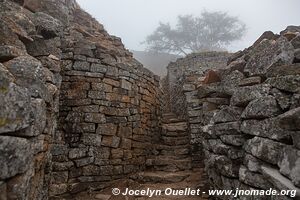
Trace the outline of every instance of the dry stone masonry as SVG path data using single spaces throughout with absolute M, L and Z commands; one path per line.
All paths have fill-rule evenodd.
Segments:
M 185 85 L 188 105 L 188 112 L 190 116 L 189 121 L 191 128 L 191 135 L 196 134 L 202 143 L 205 154 L 205 166 L 212 188 L 219 189 L 266 189 L 273 188 L 279 191 L 284 189 L 297 190 L 297 199 L 300 194 L 300 179 L 299 118 L 300 67 L 297 55 L 299 48 L 300 28 L 291 26 L 278 35 L 268 32 L 264 33 L 254 45 L 244 50 L 231 55 L 225 68 L 209 72 L 199 81 L 193 84 L 197 86 Z M 262 197 L 239 196 L 239 199 L 291 199 L 284 196 Z M 189 98 L 190 94 L 197 91 L 196 98 Z M 195 109 L 191 106 L 200 104 L 199 109 Z M 227 196 L 217 198 L 226 199 L 233 199 Z
M 151 147 L 158 137 L 160 124 L 160 99 L 159 78 L 132 58 L 132 54 L 125 49 L 119 38 L 108 35 L 101 25 L 81 9 L 74 0 L 60 1 L 43 0 L 7 1 L 0 1 L 0 63 L 0 100 L 0 199 L 46 199 L 50 196 L 54 196 L 79 192 L 88 188 L 102 188 L 112 180 L 121 178 L 128 174 L 145 169 L 146 157 L 152 153 Z
M 192 54 L 169 65 L 167 77 L 160 82 L 160 78 L 142 66 L 124 46 L 119 38 L 109 35 L 99 23 L 80 8 L 74 0 L 0 0 L 0 200 L 13 200 L 76 199 L 82 191 L 109 190 L 112 183 L 121 182 L 143 184 L 142 187 L 154 186 L 165 187 L 167 183 L 177 187 L 206 188 L 208 179 L 212 188 L 221 189 L 293 189 L 300 193 L 300 28 L 295 26 L 290 26 L 278 35 L 268 32 L 264 33 L 251 47 L 233 54 L 222 52 L 208 52 Z M 287 196 L 277 196 L 263 199 L 280 200 L 292 199 Z M 237 199 L 262 199 L 262 197 L 241 196 Z M 226 195 L 218 199 L 232 199 Z

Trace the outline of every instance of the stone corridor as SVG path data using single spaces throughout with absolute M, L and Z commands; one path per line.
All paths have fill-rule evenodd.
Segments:
M 274 189 L 277 193 L 284 190 L 295 191 L 294 195 L 257 196 L 241 195 L 236 198 L 229 196 L 208 197 L 205 193 L 198 196 L 155 196 L 150 199 L 196 199 L 247 200 L 299 200 L 300 194 L 300 26 L 289 26 L 277 35 L 267 30 L 250 47 L 236 53 L 220 52 L 207 52 L 193 53 L 167 65 L 168 75 L 164 78 L 156 75 L 135 59 L 130 51 L 125 48 L 120 38 L 108 34 L 103 25 L 82 9 L 75 0 L 0 0 L 0 200 L 52 200 L 75 199 L 83 200 L 96 199 L 108 200 L 119 199 L 148 199 L 141 195 L 132 196 L 112 195 L 112 188 L 118 188 L 123 192 L 127 189 L 184 189 L 188 187 L 205 191 L 209 189 L 221 189 L 234 190 L 238 188 L 250 191 Z
M 66 197 L 66 199 L 87 200 L 85 199 L 94 200 L 141 200 L 146 199 L 161 200 L 178 199 L 197 200 L 208 199 L 208 195 L 202 191 L 208 191 L 207 178 L 203 169 L 204 168 L 192 168 L 192 164 L 190 140 L 188 126 L 186 121 L 178 119 L 175 114 L 171 113 L 162 114 L 162 128 L 161 137 L 158 143 L 154 144 L 155 154 L 147 159 L 146 164 L 147 168 L 143 171 L 132 175 L 128 178 L 115 181 L 108 187 L 101 191 L 91 191 L 78 194 L 74 196 Z M 125 192 L 127 188 L 133 190 L 145 190 L 149 189 L 162 191 L 162 195 L 147 196 L 143 195 L 112 195 L 112 188 L 117 188 L 121 190 L 121 192 Z M 174 190 L 184 190 L 189 188 L 192 190 L 199 190 L 199 195 L 186 195 L 182 196 L 178 195 L 164 195 L 165 191 L 168 187 Z

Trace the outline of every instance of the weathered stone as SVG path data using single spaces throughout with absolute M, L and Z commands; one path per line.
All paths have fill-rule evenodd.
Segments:
M 270 67 L 267 71 L 266 76 L 269 77 L 285 76 L 292 75 L 299 75 L 300 73 L 300 64 L 296 63 L 295 64 L 285 65 L 274 65 Z
M 230 122 L 237 121 L 239 120 L 242 113 L 242 109 L 238 107 L 230 106 L 223 106 L 213 117 L 214 124 L 215 123 L 219 123 Z
M 290 195 L 290 196 L 295 198 L 296 199 L 300 197 L 300 189 L 294 186 L 292 182 L 288 179 L 282 175 L 281 175 L 277 169 L 272 168 L 268 166 L 262 166 L 261 169 L 262 169 L 262 173 L 267 177 L 268 181 L 272 183 L 277 189 L 282 190 L 292 190 L 296 192 L 292 195 L 294 196 Z
M 111 92 L 113 91 L 113 87 L 110 85 L 103 83 L 92 83 L 92 88 L 93 90 L 97 90 L 107 92 Z
M 260 159 L 272 164 L 276 165 L 280 159 L 281 153 L 283 150 L 284 146 L 282 143 L 276 142 L 271 140 L 258 137 L 254 137 L 254 138 L 247 141 L 244 147 L 245 151 Z
M 167 129 L 166 130 L 171 132 L 174 131 L 186 131 L 188 127 L 187 126 L 186 122 L 178 122 L 180 123 L 165 124 L 163 124 L 163 129 Z
M 287 147 L 283 149 L 283 152 L 281 160 L 278 163 L 278 164 L 280 168 L 280 173 L 290 178 L 295 186 L 298 187 L 300 187 L 300 151 L 292 148 L 293 147 Z
M 195 85 L 191 84 L 184 84 L 183 86 L 183 90 L 184 92 L 193 91 L 196 89 Z
M 120 143 L 120 138 L 115 136 L 103 136 L 103 137 L 101 145 L 108 147 L 118 148 Z
M 81 139 L 83 143 L 84 144 L 94 146 L 101 146 L 102 138 L 102 136 L 98 134 L 87 133 L 83 133 L 82 135 L 82 139 Z
M 107 72 L 107 66 L 95 63 L 92 63 L 91 66 L 91 72 L 103 73 L 103 74 Z
M 256 77 L 251 77 L 243 79 L 239 84 L 239 86 L 250 86 L 254 85 L 259 84 L 263 81 L 262 80 L 260 76 L 254 76 Z
M 106 119 L 104 115 L 99 113 L 86 113 L 85 116 L 85 120 L 86 122 L 97 123 L 105 123 L 106 121 Z
M 215 71 L 211 70 L 210 69 L 207 73 L 205 78 L 203 82 L 204 84 L 208 84 L 218 82 L 222 81 L 221 80 L 219 76 Z
M 75 159 L 85 157 L 87 154 L 87 148 L 72 148 L 74 149 L 70 149 L 69 152 L 69 158 L 71 159 Z
M 108 159 L 110 156 L 110 148 L 106 147 L 90 147 L 89 152 L 89 156 L 95 157 L 95 164 L 97 164 L 96 161 L 99 160 L 97 161 L 104 159 Z
M 114 159 L 123 158 L 124 152 L 122 149 L 112 149 L 111 152 L 112 159 Z
M 116 86 L 114 87 L 119 87 L 120 86 L 120 82 L 112 79 L 106 78 L 105 79 L 104 77 L 103 82 L 109 85 Z
M 245 165 L 247 169 L 252 172 L 256 172 L 259 173 L 261 171 L 261 167 L 262 161 L 261 161 L 250 154 L 245 154 L 245 156 L 243 161 L 244 167 Z
M 233 71 L 229 74 L 224 77 L 223 79 L 221 88 L 216 88 L 220 90 L 219 92 L 218 90 L 215 92 L 223 93 L 227 95 L 234 95 L 240 83 L 245 77 L 243 73 L 237 70 Z
M 228 158 L 225 156 L 211 154 L 207 156 L 208 160 L 206 160 L 207 164 L 207 167 L 214 168 L 219 171 L 222 175 L 233 178 L 237 178 L 239 175 L 239 167 L 240 167 L 236 162 L 234 163 Z
M 13 132 L 28 127 L 33 120 L 32 112 L 32 108 L 30 106 L 30 97 L 28 94 L 28 90 L 21 88 L 16 85 L 12 83 L 7 82 L 7 84 L 3 84 L 0 89 L 0 96 L 1 100 L 0 109 L 1 110 L 0 115 L 0 133 Z M 2 85 L 2 79 L 1 77 L 0 82 Z
M 14 58 L 19 56 L 26 55 L 25 51 L 20 50 L 22 49 L 17 48 L 14 46 L 6 45 L 2 45 L 4 46 L 0 46 L 0 61 L 3 62 L 8 61 Z
M 289 130 L 300 130 L 300 108 L 295 108 L 279 116 L 279 123 L 281 128 Z
M 68 188 L 67 184 L 51 184 L 49 188 L 49 194 L 52 196 L 59 195 L 64 193 L 67 192 L 67 186 Z
M 259 45 L 262 41 L 266 39 L 269 40 L 276 40 L 279 36 L 280 35 L 276 35 L 271 31 L 266 31 L 254 42 L 253 46 L 255 46 Z
M 268 96 L 268 95 L 270 91 L 270 85 L 266 84 L 263 84 L 261 85 L 247 86 L 239 88 L 237 88 L 233 95 L 231 99 L 231 105 L 241 106 L 245 106 L 246 105 L 251 101 L 255 99 L 263 97 Z
M 33 154 L 31 149 L 31 145 L 30 144 L 26 139 L 6 136 L 0 136 L 0 165 L 1 169 L 0 174 L 0 178 L 1 180 L 10 178 L 18 174 L 24 173 L 27 170 L 31 163 Z
M 282 37 L 275 41 L 273 40 L 264 40 L 261 42 L 256 46 L 255 46 L 250 58 L 245 67 L 245 72 L 249 73 L 249 75 L 261 75 L 265 74 L 268 68 L 274 64 L 278 63 L 283 64 L 292 64 L 294 56 L 293 47 L 287 40 L 286 38 Z
M 99 166 L 89 165 L 88 166 L 84 166 L 83 169 L 83 174 L 84 176 L 99 175 L 101 171 Z
M 94 162 L 94 158 L 92 157 L 84 157 L 86 158 L 82 158 L 74 160 L 75 163 L 77 167 L 80 167 L 88 165 Z
M 274 78 L 270 78 L 266 80 L 266 84 L 267 83 L 274 87 L 287 92 L 299 93 L 300 91 L 300 75 L 292 76 L 294 75 L 290 75 L 286 76 L 282 76 Z
M 30 193 L 30 188 L 28 188 L 28 182 L 32 179 L 34 175 L 34 171 L 32 163 L 31 164 L 29 168 L 25 173 L 17 175 L 7 181 L 7 199 L 28 199 L 31 194 Z
M 132 128 L 131 127 L 127 127 L 121 126 L 120 128 L 119 126 L 118 135 L 119 137 L 126 138 L 132 138 L 133 132 Z
M 243 166 L 241 166 L 239 172 L 239 180 L 240 180 L 244 183 L 248 185 L 252 186 L 256 188 L 261 188 L 266 190 L 273 187 L 272 186 L 266 179 L 265 179 L 263 175 L 251 172 L 246 168 Z
M 132 82 L 131 84 L 130 82 L 123 79 L 120 81 L 120 87 L 127 90 L 131 90 L 132 86 Z
M 247 119 L 259 119 L 264 118 L 273 117 L 277 115 L 281 112 L 278 106 L 277 105 L 276 99 L 272 96 L 266 96 L 254 100 L 249 103 L 242 114 L 242 118 Z
M 241 131 L 244 133 L 251 135 L 260 136 L 260 137 L 269 138 L 273 140 L 277 140 L 279 141 L 289 139 L 290 137 L 291 132 L 285 130 L 279 127 L 278 118 L 269 118 L 271 119 L 259 120 L 244 120 L 241 125 Z
M 80 61 L 76 61 L 73 66 L 74 71 L 75 70 L 84 71 L 89 71 L 90 69 L 90 64 L 87 62 Z
M 62 32 L 62 25 L 60 21 L 45 13 L 41 12 L 36 12 L 34 18 L 34 22 L 37 28 L 38 33 L 42 35 L 45 39 L 53 38 L 57 36 L 60 36 Z
M 66 155 L 68 151 L 67 146 L 63 144 L 53 144 L 51 148 L 51 154 L 55 156 L 58 155 Z
M 240 132 L 240 122 L 228 122 L 226 123 L 215 124 L 213 125 L 208 129 L 210 130 L 215 134 L 219 136 L 222 135 L 238 135 Z
M 282 110 L 285 110 L 289 108 L 291 104 L 291 95 L 284 93 L 279 90 L 275 88 L 274 87 L 271 91 L 271 93 L 275 98 L 278 104 Z
M 226 144 L 227 144 L 235 146 L 241 146 L 245 143 L 246 139 L 245 139 L 244 135 L 221 135 L 220 138 L 222 141 L 223 142 Z
M 296 37 L 291 40 L 291 43 L 295 49 L 296 49 L 300 48 L 300 35 L 299 33 Z
M 74 163 L 72 162 L 53 162 L 53 170 L 56 171 L 65 171 L 71 169 L 74 165 Z
M 101 125 L 103 124 L 98 125 L 98 127 L 96 133 L 102 135 L 116 135 L 117 131 L 117 126 L 115 124 L 109 123 L 107 124 L 105 124 Z
M 16 84 L 21 85 L 24 87 L 27 87 L 29 91 L 31 96 L 36 97 L 40 97 L 46 101 L 46 102 L 50 102 L 50 97 L 46 88 L 44 74 L 42 65 L 39 61 L 32 57 L 28 56 L 22 56 L 15 58 L 3 64 L 7 67 L 7 68 L 16 78 Z
M 65 183 L 67 183 L 68 179 L 68 171 L 63 171 L 59 172 L 53 172 L 51 178 L 52 178 L 52 182 L 56 184 Z
M 226 155 L 229 158 L 233 159 L 237 159 L 243 157 L 244 153 L 244 151 L 243 150 L 233 146 L 227 145 L 226 145 L 219 139 L 211 139 L 206 142 L 205 140 L 205 145 L 204 145 L 208 150 L 212 151 L 216 154 Z
M 294 146 L 300 150 L 300 131 L 294 131 L 296 132 L 292 132 L 291 134 Z

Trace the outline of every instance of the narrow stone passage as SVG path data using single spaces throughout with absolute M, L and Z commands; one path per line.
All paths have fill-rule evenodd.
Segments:
M 117 200 L 130 199 L 139 199 L 141 200 L 150 198 L 155 200 L 174 199 L 207 199 L 207 196 L 201 191 L 205 191 L 207 186 L 205 183 L 206 178 L 203 169 L 199 168 L 192 168 L 192 164 L 190 144 L 190 139 L 187 121 L 179 119 L 172 113 L 166 113 L 168 114 L 163 114 L 161 138 L 159 143 L 154 145 L 154 155 L 148 158 L 146 164 L 146 170 L 132 175 L 128 178 L 113 182 L 111 186 L 100 192 L 94 191 L 90 192 L 85 192 L 76 196 L 76 199 L 82 200 L 85 199 Z M 122 194 L 113 196 L 112 193 L 113 188 L 118 188 L 123 194 L 127 190 L 136 190 L 140 191 L 144 190 L 159 191 L 162 193 L 152 196 L 150 192 L 145 195 L 122 195 Z M 178 195 L 179 189 L 188 192 L 189 188 L 191 190 L 200 190 L 199 195 Z

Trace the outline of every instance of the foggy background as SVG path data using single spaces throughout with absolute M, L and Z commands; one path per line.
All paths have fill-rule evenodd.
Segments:
M 251 45 L 264 31 L 269 30 L 277 33 L 284 29 L 289 25 L 300 25 L 300 0 L 77 0 L 81 7 L 88 12 L 100 22 L 110 34 L 121 37 L 126 48 L 137 51 L 144 51 L 145 45 L 141 44 L 145 39 L 147 35 L 151 34 L 156 28 L 160 21 L 165 23 L 168 22 L 175 26 L 178 15 L 192 14 L 198 17 L 203 10 L 210 11 L 224 11 L 232 16 L 236 16 L 247 25 L 247 32 L 241 41 L 234 42 L 228 48 L 229 51 L 235 51 L 243 49 Z

